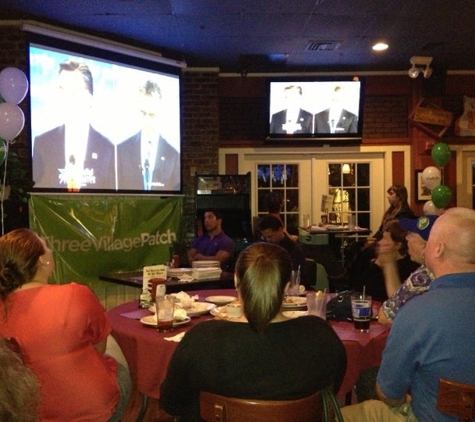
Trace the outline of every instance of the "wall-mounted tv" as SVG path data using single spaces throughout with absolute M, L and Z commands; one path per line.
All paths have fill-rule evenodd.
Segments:
M 38 35 L 32 35 L 29 44 L 29 64 L 31 131 L 31 157 L 32 173 L 35 192 L 144 193 L 176 194 L 182 191 L 181 164 L 180 69 L 166 64 Z
M 287 141 L 291 140 L 312 141 L 331 144 L 347 144 L 360 143 L 362 138 L 363 96 L 364 91 L 363 81 L 357 77 L 312 77 L 272 77 L 266 79 L 267 97 L 267 140 L 274 141 Z

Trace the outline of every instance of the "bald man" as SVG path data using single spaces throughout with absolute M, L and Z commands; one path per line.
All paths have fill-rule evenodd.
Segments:
M 454 418 L 440 412 L 436 408 L 439 378 L 447 378 L 462 383 L 475 384 L 475 313 L 473 309 L 475 301 L 475 211 L 467 208 L 451 208 L 438 218 L 431 230 L 425 250 L 426 265 L 435 277 L 426 293 L 413 298 L 402 307 L 394 320 L 377 377 L 376 390 L 380 400 L 369 400 L 356 405 L 342 408 L 345 422 L 360 421 L 415 421 L 414 416 L 418 422 L 431 421 L 453 421 Z

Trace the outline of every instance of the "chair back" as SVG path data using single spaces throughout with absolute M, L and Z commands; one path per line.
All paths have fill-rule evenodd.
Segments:
M 437 409 L 441 412 L 458 417 L 461 422 L 469 422 L 475 419 L 475 385 L 465 384 L 442 378 L 439 381 L 439 387 L 437 401 Z
M 200 392 L 200 415 L 205 421 L 212 422 L 241 422 L 245 421 L 262 422 L 319 422 L 323 421 L 323 407 L 321 394 L 318 392 L 306 398 L 294 400 L 276 401 L 244 399 L 232 398 L 219 395 L 207 392 Z

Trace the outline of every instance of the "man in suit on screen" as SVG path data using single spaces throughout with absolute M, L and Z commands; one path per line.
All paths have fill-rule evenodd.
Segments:
M 358 125 L 358 116 L 343 108 L 342 102 L 344 99 L 345 92 L 343 87 L 339 86 L 335 86 L 332 93 L 331 104 L 329 108 L 320 112 L 315 115 L 315 120 L 314 125 L 315 133 L 338 134 L 353 133 L 357 133 Z
M 311 134 L 313 129 L 313 114 L 301 108 L 302 98 L 302 90 L 301 86 L 295 85 L 290 85 L 285 88 L 285 96 L 287 108 L 272 115 L 270 126 L 270 133 L 275 134 Z
M 63 117 L 63 124 L 36 137 L 34 141 L 33 162 L 33 179 L 37 188 L 66 188 L 71 191 L 77 191 L 84 188 L 101 189 L 115 189 L 114 146 L 108 139 L 93 128 L 90 123 L 91 112 L 93 97 L 93 78 L 90 70 L 86 64 L 71 60 L 67 60 L 60 64 L 58 79 L 59 95 L 58 111 Z
M 141 130 L 130 138 L 119 144 L 117 149 L 118 188 L 125 190 L 153 190 L 176 191 L 180 189 L 180 153 L 168 143 L 161 134 L 164 123 L 162 109 L 162 94 L 159 85 L 155 82 L 149 80 L 140 88 L 139 97 L 139 105 L 141 124 Z

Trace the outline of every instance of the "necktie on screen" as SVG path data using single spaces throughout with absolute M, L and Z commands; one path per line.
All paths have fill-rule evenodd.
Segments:
M 331 121 L 331 133 L 334 133 L 335 131 L 335 121 L 333 118 Z
M 147 158 L 144 163 L 144 189 L 146 190 L 150 190 L 150 168 L 149 159 Z
M 69 163 L 70 175 L 69 173 L 68 178 L 67 185 L 68 191 L 78 191 L 79 189 L 79 180 L 77 180 L 76 159 L 75 155 L 71 154 L 69 158 Z

